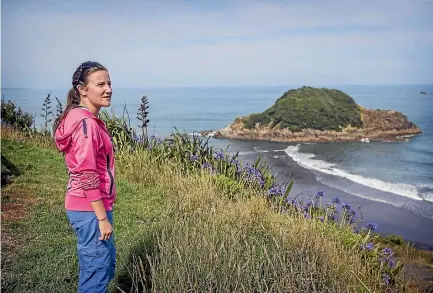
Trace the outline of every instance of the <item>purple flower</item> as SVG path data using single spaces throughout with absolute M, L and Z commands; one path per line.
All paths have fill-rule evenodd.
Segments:
M 198 160 L 198 155 L 194 154 L 190 156 L 190 161 L 194 161 Z
M 386 255 L 390 255 L 393 254 L 393 251 L 389 248 L 385 248 L 381 251 Z
M 361 249 L 364 250 L 370 251 L 374 249 L 374 244 L 371 242 L 369 242 L 366 244 L 361 245 Z
M 332 203 L 339 204 L 341 203 L 340 199 L 337 197 L 335 197 L 332 199 Z
M 278 194 L 278 189 L 274 187 L 271 187 L 268 191 L 268 195 L 274 195 Z
M 218 160 L 219 159 L 223 159 L 224 156 L 222 152 L 216 152 L 214 156 L 214 158 Z
M 268 191 L 268 195 L 271 196 L 278 196 L 283 194 L 282 189 L 277 187 L 271 187 Z
M 206 162 L 202 164 L 202 168 L 204 169 L 208 169 L 212 170 L 213 168 L 211 164 L 207 162 Z
M 324 217 L 322 216 L 321 215 L 318 219 L 322 222 L 324 221 Z
M 383 279 L 384 283 L 388 286 L 390 285 L 390 279 L 391 279 L 389 275 L 387 274 L 383 274 Z
M 237 160 L 233 158 L 230 160 L 230 163 L 235 165 L 238 166 L 239 164 L 239 160 Z
M 257 170 L 253 167 L 248 164 L 244 167 L 244 169 L 247 175 L 252 175 L 256 174 L 256 172 Z
M 245 172 L 249 180 L 255 181 L 262 187 L 263 187 L 265 182 L 264 181 L 263 175 L 261 174 L 260 170 L 256 169 L 253 167 L 247 164 L 244 169 Z
M 261 176 L 257 178 L 257 182 L 259 185 L 259 186 L 263 188 L 265 183 L 263 178 Z
M 395 263 L 393 259 L 391 258 L 388 259 L 388 264 L 391 269 L 393 267 Z
M 294 199 L 290 199 L 288 196 L 285 200 L 287 203 L 295 206 L 297 205 L 297 201 Z
M 305 218 L 309 219 L 312 217 L 307 213 L 305 213 L 304 216 Z
M 348 203 L 344 203 L 342 206 L 343 210 L 344 209 L 350 210 L 351 209 L 351 205 Z
M 377 231 L 378 225 L 379 224 L 374 223 L 370 223 L 368 224 L 364 227 L 372 231 L 373 233 L 376 229 Z
M 324 196 L 324 192 L 323 191 L 319 191 L 316 195 L 316 198 L 319 198 Z

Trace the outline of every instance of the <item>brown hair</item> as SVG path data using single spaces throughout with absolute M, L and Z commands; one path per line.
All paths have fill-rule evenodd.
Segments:
M 81 85 L 85 86 L 88 81 L 88 77 L 91 73 L 102 70 L 108 71 L 104 66 L 97 62 L 88 61 L 81 64 L 75 71 L 72 78 L 72 87 L 69 91 L 67 97 L 66 106 L 64 111 L 54 122 L 53 131 L 53 135 L 54 135 L 60 123 L 67 115 L 70 110 L 77 107 L 81 103 L 81 98 L 78 92 L 77 86 Z

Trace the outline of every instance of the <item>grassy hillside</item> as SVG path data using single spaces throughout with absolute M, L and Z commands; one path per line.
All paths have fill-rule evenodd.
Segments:
M 274 187 L 265 193 L 252 186 L 238 187 L 227 177 L 206 167 L 187 171 L 172 160 L 161 163 L 156 155 L 157 147 L 164 148 L 163 143 L 156 142 L 151 148 L 118 154 L 117 166 L 118 199 L 115 212 L 115 234 L 118 251 L 117 276 L 110 292 L 120 292 L 116 287 L 128 292 L 138 292 L 139 288 L 148 292 L 366 292 L 377 292 L 391 285 L 397 292 L 406 288 L 410 292 L 409 286 L 400 280 L 399 266 L 393 265 L 391 270 L 381 266 L 378 257 L 388 257 L 382 250 L 377 237 L 366 230 L 356 234 L 345 216 L 333 215 L 343 221 L 335 221 L 326 215 L 320 218 L 315 207 L 320 206 L 320 193 L 307 202 L 295 197 L 282 206 L 281 190 Z M 63 202 L 66 173 L 61 155 L 50 146 L 50 142 L 40 137 L 26 138 L 22 135 L 2 130 L 2 151 L 23 173 L 2 190 L 2 196 L 9 197 L 9 204 L 2 215 L 4 230 L 3 236 L 2 281 L 3 292 L 74 292 L 77 280 L 77 265 L 75 239 L 64 214 Z M 19 217 L 8 218 L 18 206 L 24 206 Z M 217 169 L 216 163 L 225 164 L 226 159 L 216 154 L 213 166 Z M 187 164 L 197 163 L 194 157 Z
M 359 107 L 351 97 L 339 90 L 322 88 L 303 87 L 298 89 L 289 90 L 280 97 L 273 106 L 261 113 L 249 115 L 245 120 L 245 127 L 251 129 L 255 127 L 256 123 L 260 123 L 261 126 L 265 126 L 271 123 L 271 127 L 287 128 L 293 132 L 300 131 L 301 129 L 310 128 L 320 130 L 332 130 L 339 131 L 343 128 L 349 125 L 353 127 L 362 127 L 361 113 Z

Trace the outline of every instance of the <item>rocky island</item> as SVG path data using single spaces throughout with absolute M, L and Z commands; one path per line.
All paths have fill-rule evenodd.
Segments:
M 395 141 L 404 140 L 409 137 L 423 132 L 402 113 L 391 110 L 367 109 L 357 104 L 352 97 L 341 91 L 336 89 L 304 87 L 287 91 L 269 108 L 261 113 L 256 113 L 243 117 L 236 118 L 232 124 L 222 129 L 214 131 L 204 131 L 200 134 L 214 137 L 250 140 L 260 140 L 286 142 L 338 142 L 361 141 Z

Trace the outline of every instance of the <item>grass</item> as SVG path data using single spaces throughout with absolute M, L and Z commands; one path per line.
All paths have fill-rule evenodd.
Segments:
M 3 231 L 7 234 L 13 234 L 14 241 L 5 242 L 2 238 L 2 286 L 3 292 L 71 292 L 76 291 L 77 276 L 78 272 L 75 239 L 73 232 L 68 225 L 64 209 L 64 198 L 67 175 L 62 156 L 54 150 L 37 147 L 27 143 L 2 139 L 2 152 L 21 169 L 27 170 L 11 184 L 2 189 L 2 197 L 8 197 L 12 203 L 23 200 L 22 195 L 25 194 L 26 213 L 23 218 L 7 220 L 8 211 L 2 213 Z M 127 266 L 131 253 L 145 239 L 164 205 L 164 192 L 156 187 L 144 188 L 140 185 L 127 183 L 121 180 L 117 180 L 119 199 L 116 206 L 115 216 L 116 242 L 120 248 L 118 252 L 118 284 L 128 282 L 128 275 Z M 128 194 L 126 198 L 119 198 L 123 194 Z
M 114 215 L 115 219 L 114 227 L 118 258 L 117 275 L 110 288 L 110 292 L 335 292 L 381 292 L 386 289 L 374 253 L 364 253 L 358 246 L 370 239 L 354 233 L 347 227 L 323 223 L 314 219 L 307 219 L 298 213 L 281 214 L 270 208 L 270 202 L 259 192 L 245 188 L 242 192 L 249 195 L 235 198 L 227 195 L 212 175 L 207 172 L 191 173 L 187 175 L 173 165 L 156 163 L 150 152 L 142 150 L 130 154 L 120 153 L 116 159 L 116 179 L 118 194 Z M 24 172 L 9 185 L 2 189 L 2 199 L 8 197 L 10 209 L 2 213 L 3 238 L 2 285 L 3 292 L 75 292 L 78 270 L 74 235 L 67 222 L 64 210 L 64 197 L 67 175 L 63 159 L 46 137 L 26 137 L 19 133 L 2 129 L 2 154 Z M 393 292 L 418 292 L 413 287 L 404 282 L 398 282 Z M 22 216 L 12 218 L 14 204 L 20 204 Z

